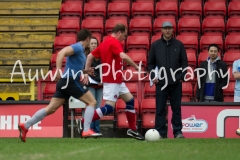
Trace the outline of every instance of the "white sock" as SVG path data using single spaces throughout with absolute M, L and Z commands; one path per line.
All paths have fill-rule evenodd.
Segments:
M 28 129 L 33 125 L 38 122 L 42 120 L 47 114 L 45 109 L 43 108 L 39 110 L 32 116 L 32 118 L 25 123 L 25 128 Z
M 87 106 L 84 114 L 84 131 L 88 131 L 90 129 L 90 125 L 92 121 L 95 108 L 94 110 L 94 107 L 88 106 Z

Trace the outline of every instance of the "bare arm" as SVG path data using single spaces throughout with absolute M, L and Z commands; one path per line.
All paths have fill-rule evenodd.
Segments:
M 121 59 L 123 60 L 128 64 L 132 66 L 137 70 L 139 69 L 138 65 L 126 54 L 123 52 L 121 52 L 120 55 Z
M 59 52 L 58 53 L 56 61 L 56 68 L 58 69 L 62 69 L 62 64 L 64 57 L 70 56 L 74 54 L 74 51 L 72 47 L 68 46 L 64 48 Z M 57 81 L 58 80 L 62 77 L 61 76 L 59 72 L 57 72 L 57 75 L 55 80 Z
M 240 80 L 240 72 L 237 71 L 233 73 L 233 77 L 237 80 Z
M 94 57 L 91 52 L 87 57 L 85 68 L 85 70 L 88 70 L 91 66 L 92 63 L 94 59 Z

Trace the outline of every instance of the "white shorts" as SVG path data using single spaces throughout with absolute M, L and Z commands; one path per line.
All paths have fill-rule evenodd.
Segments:
M 240 97 L 238 96 L 234 96 L 234 102 L 240 102 Z
M 124 94 L 129 93 L 129 91 L 124 82 L 120 83 L 122 84 L 114 83 L 103 83 L 103 99 L 106 100 L 112 101 L 116 102 L 119 96 L 119 95 L 123 95 Z

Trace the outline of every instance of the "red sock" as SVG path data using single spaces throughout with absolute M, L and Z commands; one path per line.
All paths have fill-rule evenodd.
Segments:
M 97 112 L 96 111 L 95 109 L 92 121 L 93 122 L 100 119 L 100 118 Z M 84 123 L 84 118 L 82 118 L 82 123 Z
M 127 111 L 125 112 L 126 114 L 129 126 L 129 128 L 135 131 L 136 129 L 136 113 L 132 113 L 132 112 Z

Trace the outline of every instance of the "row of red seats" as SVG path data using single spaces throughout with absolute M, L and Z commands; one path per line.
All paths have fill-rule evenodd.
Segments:
M 202 8 L 201 3 L 195 2 L 181 2 L 179 9 L 175 2 L 157 2 L 155 9 L 152 3 L 144 2 L 133 2 L 131 9 L 129 3 L 109 3 L 106 11 L 106 3 L 85 3 L 83 12 L 82 10 L 82 4 L 70 1 L 62 4 L 60 12 L 60 18 L 63 19 L 68 18 L 89 19 L 94 19 L 98 18 L 103 20 L 111 18 L 122 18 L 126 19 L 135 18 L 148 18 L 152 19 L 152 17 L 159 18 L 174 18 L 176 21 L 178 18 L 178 16 L 182 18 L 197 18 L 201 19 L 202 17 L 207 18 L 205 17 L 214 18 L 226 18 L 227 9 L 225 3 L 213 2 L 205 2 L 203 11 Z M 228 8 L 228 17 L 230 18 L 235 17 L 239 18 L 240 8 L 240 2 L 230 2 Z
M 178 23 L 178 27 L 176 27 L 176 23 L 174 19 L 170 18 L 168 19 L 162 18 L 158 18 L 154 20 L 153 27 L 150 19 L 131 19 L 129 25 L 129 35 L 144 35 L 150 38 L 152 34 L 153 35 L 162 35 L 161 29 L 164 22 L 169 21 L 173 24 L 174 30 L 174 38 L 176 34 L 181 35 L 194 35 L 200 37 L 200 35 L 220 36 L 225 37 L 225 33 L 228 35 L 240 35 L 240 18 L 230 18 L 228 19 L 226 27 L 223 19 L 213 18 L 205 18 L 202 23 L 202 26 L 198 19 L 184 18 L 180 18 Z M 87 28 L 98 33 L 101 39 L 103 35 L 110 35 L 113 28 L 117 23 L 121 23 L 128 26 L 127 21 L 123 19 L 107 19 L 105 26 L 102 20 L 94 19 L 88 20 L 90 19 L 84 19 L 81 24 L 81 27 L 79 20 L 68 19 L 58 20 L 57 31 L 57 35 L 61 36 L 66 34 L 76 36 L 78 31 L 82 28 Z
M 187 52 L 194 52 L 196 56 L 198 52 L 198 48 L 200 45 L 200 51 L 202 52 L 207 51 L 208 46 L 213 43 L 218 44 L 220 48 L 220 54 L 222 53 L 229 52 L 233 52 L 240 53 L 240 45 L 239 47 L 240 41 L 240 36 L 231 35 L 227 35 L 225 40 L 225 44 L 224 44 L 221 36 L 201 36 L 199 44 L 196 36 L 189 36 L 179 35 L 175 38 L 179 40 L 184 44 Z M 145 53 L 146 56 L 150 48 L 150 44 L 149 40 L 147 36 L 128 36 L 126 42 L 126 52 L 134 52 L 138 53 L 141 52 Z M 59 50 L 68 45 L 70 45 L 76 42 L 76 38 L 74 37 L 68 36 L 70 37 L 62 36 L 56 36 L 54 42 L 54 52 L 55 52 Z M 161 37 L 157 36 L 153 36 L 151 40 L 151 42 L 153 42 Z M 224 51 L 225 48 L 225 52 Z

